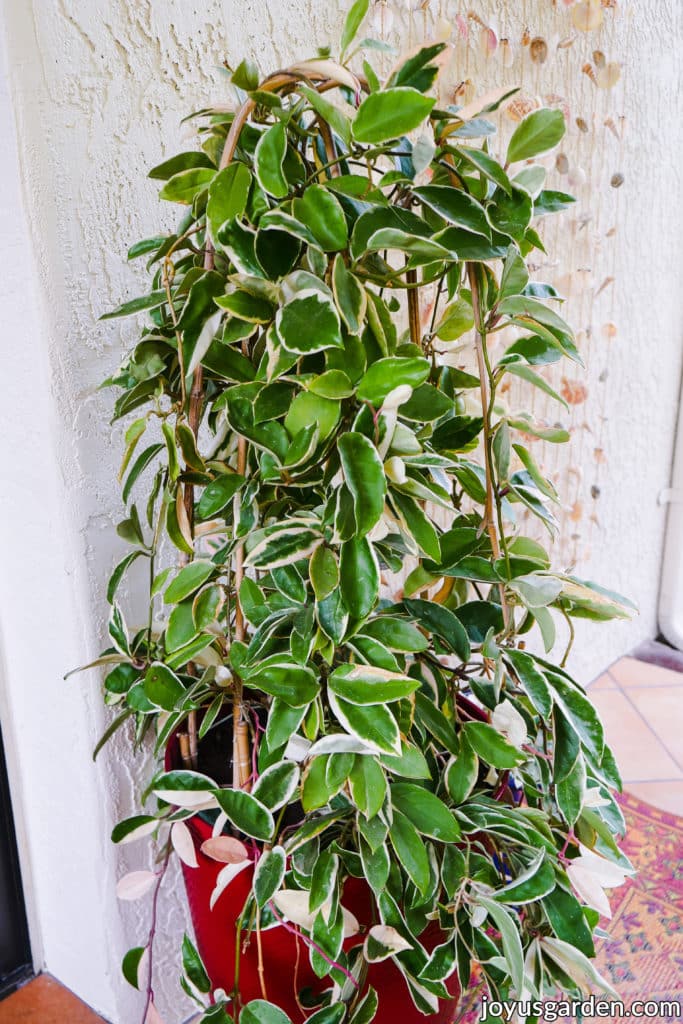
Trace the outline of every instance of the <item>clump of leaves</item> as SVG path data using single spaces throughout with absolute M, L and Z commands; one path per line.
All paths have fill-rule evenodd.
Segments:
M 550 392 L 542 367 L 579 356 L 553 287 L 531 279 L 526 260 L 542 247 L 540 218 L 564 209 L 572 197 L 543 188 L 543 170 L 527 162 L 557 145 L 565 129 L 560 111 L 537 109 L 518 125 L 501 160 L 488 117 L 505 97 L 481 108 L 440 107 L 431 94 L 444 44 L 423 46 L 380 82 L 369 64 L 357 75 L 346 57 L 368 3 L 358 0 L 347 19 L 340 61 L 320 56 L 264 78 L 246 61 L 231 75 L 240 106 L 195 114 L 201 145 L 154 168 L 162 199 L 182 207 L 177 230 L 133 245 L 128 257 L 146 259 L 151 288 L 104 317 L 146 314 L 141 336 L 120 370 L 106 382 L 119 389 L 114 418 L 130 417 L 121 474 L 128 512 L 118 531 L 131 547 L 109 582 L 111 648 L 104 654 L 106 702 L 120 710 L 106 737 L 131 718 L 139 740 L 153 731 L 158 752 L 178 733 L 184 765 L 153 778 L 144 813 L 117 826 L 116 841 L 154 833 L 167 860 L 172 845 L 188 865 L 195 855 L 184 822 L 201 806 L 222 810 L 226 835 L 259 841 L 278 870 L 256 872 L 251 904 L 294 920 L 329 988 L 320 1005 L 340 1004 L 334 1022 L 372 1019 L 372 1003 L 358 1001 L 369 962 L 392 956 L 419 1011 L 434 1012 L 453 973 L 465 989 L 476 964 L 492 998 L 542 996 L 558 987 L 578 995 L 593 983 L 609 988 L 590 963 L 605 871 L 629 870 L 613 839 L 624 823 L 612 793 L 620 779 L 596 712 L 581 687 L 552 656 L 556 617 L 604 619 L 630 614 L 624 599 L 553 568 L 544 546 L 524 534 L 527 510 L 552 532 L 557 495 L 531 450 L 569 439 L 566 431 L 505 406 L 500 395 L 511 376 Z M 342 948 L 344 881 L 359 873 L 366 878 L 379 930 L 351 950 Z M 196 771 L 202 740 L 228 713 L 234 723 L 232 789 Z M 139 559 L 149 567 L 149 621 L 141 629 L 129 630 L 116 596 L 125 573 Z M 199 999 L 212 986 L 186 937 L 184 987 Z M 207 1011 L 206 1021 L 228 1021 L 241 1008 L 238 988 Z M 517 328 L 517 338 L 494 360 L 489 339 L 508 326 Z M 125 976 L 137 986 L 145 950 L 138 946 L 124 961 Z M 304 823 L 283 833 L 281 808 L 299 802 Z M 420 938 L 430 920 L 439 922 L 443 940 L 429 953 Z M 275 1006 L 260 1000 L 251 1015 L 264 1022 L 283 1021 Z M 122 885 L 123 896 L 159 883 L 161 873 Z M 176 548 L 180 567 L 160 569 L 160 550 Z M 402 591 L 393 595 L 386 580 L 411 566 Z M 525 635 L 539 637 L 544 656 L 523 650 Z

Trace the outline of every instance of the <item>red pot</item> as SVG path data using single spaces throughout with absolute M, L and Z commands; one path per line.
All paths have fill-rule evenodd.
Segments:
M 235 877 L 210 911 L 210 899 L 219 872 L 223 865 L 205 856 L 200 849 L 202 843 L 212 835 L 211 826 L 196 815 L 187 822 L 196 847 L 198 867 L 192 868 L 182 864 L 182 868 L 197 946 L 214 987 L 223 989 L 230 995 L 234 984 L 237 922 L 252 885 L 253 867 L 247 867 Z M 296 992 L 305 987 L 319 993 L 329 986 L 329 981 L 319 979 L 312 970 L 304 941 L 281 926 L 261 932 L 261 943 L 268 999 L 283 1009 L 296 1024 L 305 1020 L 296 1001 Z M 422 1023 L 427 1019 L 439 1024 L 448 1024 L 453 1020 L 460 991 L 456 974 L 446 984 L 454 1000 L 441 1000 L 438 1012 L 428 1019 L 415 1008 L 402 975 L 394 963 L 388 960 L 369 967 L 367 981 L 377 992 L 380 1002 L 375 1024 L 394 1024 L 398 1018 L 403 1024 Z M 242 1002 L 263 998 L 258 971 L 258 956 L 256 938 L 252 933 L 240 956 L 239 989 Z M 364 879 L 347 878 L 344 886 L 343 903 L 366 929 L 371 926 L 372 893 Z M 437 925 L 430 925 L 420 940 L 429 951 L 439 944 L 443 934 Z M 166 754 L 167 771 L 177 763 L 176 743 L 172 739 Z M 347 941 L 347 948 L 364 940 L 362 934 Z

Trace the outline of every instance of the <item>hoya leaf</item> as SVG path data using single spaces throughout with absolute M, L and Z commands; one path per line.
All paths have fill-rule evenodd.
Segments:
M 416 89 L 409 87 L 395 87 L 372 93 L 365 98 L 358 109 L 353 125 L 353 133 L 355 141 L 376 144 L 407 134 L 419 126 L 429 114 L 435 102 L 433 98 L 424 96 Z

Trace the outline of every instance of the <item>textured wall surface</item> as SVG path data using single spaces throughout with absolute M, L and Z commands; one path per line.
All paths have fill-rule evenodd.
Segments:
M 10 564 L 17 577 L 23 570 L 20 549 L 41 553 L 40 568 L 25 595 L 23 617 L 49 618 L 44 650 L 19 628 L 23 605 L 7 584 L 0 609 L 7 667 L 3 717 L 14 734 L 16 786 L 26 831 L 24 846 L 33 909 L 40 922 L 43 958 L 49 967 L 117 1024 L 135 1020 L 135 999 L 116 973 L 124 949 L 145 940 L 146 907 L 123 914 L 111 899 L 113 877 L 143 864 L 144 853 L 133 845 L 122 859 L 106 842 L 107 823 L 131 810 L 137 767 L 109 752 L 94 774 L 88 752 L 102 725 L 93 672 L 72 683 L 66 697 L 61 674 L 101 649 L 106 611 L 102 586 L 121 546 L 113 528 L 121 512 L 115 478 L 121 431 L 107 426 L 112 398 L 95 387 L 118 363 L 134 328 L 96 322 L 102 311 L 139 292 L 138 270 L 125 265 L 127 245 L 162 228 L 164 215 L 145 170 L 189 141 L 180 117 L 228 94 L 220 63 L 250 55 L 268 69 L 334 39 L 343 13 L 326 0 L 31 0 L 18 4 L 5 0 L 4 27 L 27 230 L 21 259 L 36 270 L 36 299 L 16 275 L 4 289 L 17 308 L 14 334 L 2 338 L 10 366 L 15 452 L 29 440 L 38 467 L 24 489 L 30 515 L 13 501 L 2 507 L 14 541 Z M 563 177 L 549 161 L 552 186 L 578 192 L 580 204 L 547 239 L 551 256 L 538 275 L 558 281 L 569 298 L 567 314 L 579 330 L 588 370 L 560 383 L 575 400 L 568 415 L 536 401 L 535 414 L 571 425 L 575 443 L 569 453 L 545 453 L 567 498 L 559 556 L 564 563 L 629 594 L 643 611 L 635 624 L 581 629 L 574 662 L 584 679 L 643 637 L 653 635 L 664 515 L 656 496 L 668 483 L 681 368 L 681 122 L 676 112 L 676 65 L 683 37 L 677 0 L 606 3 L 602 28 L 588 34 L 575 30 L 565 3 L 537 0 L 405 3 L 395 0 L 374 10 L 374 29 L 407 44 L 451 30 L 455 57 L 444 88 L 483 91 L 502 82 L 521 84 L 526 98 L 566 104 L 570 120 Z M 159 928 L 159 1003 L 168 1024 L 184 1019 L 172 967 L 183 913 L 179 900 L 166 896 Z M 623 67 L 614 89 L 600 90 L 582 68 L 596 49 Z M 538 65 L 522 42 L 525 28 L 548 45 L 547 60 Z M 24 487 L 10 457 L 7 489 Z M 32 389 L 36 410 L 30 414 L 24 395 Z M 617 172 L 626 178 L 619 190 L 609 185 Z M 31 730 L 39 742 L 19 742 Z

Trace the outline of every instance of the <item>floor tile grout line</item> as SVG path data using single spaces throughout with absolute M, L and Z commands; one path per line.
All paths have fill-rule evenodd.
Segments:
M 679 769 L 683 772 L 683 766 L 665 743 L 643 715 L 637 705 L 632 701 L 628 695 L 628 691 L 623 689 L 620 685 L 619 690 L 631 706 L 646 727 L 656 739 L 659 745 L 668 755 Z
M 679 683 L 649 683 L 623 684 L 614 676 L 609 671 L 606 673 L 613 684 L 613 687 L 623 691 L 636 689 L 643 690 L 650 690 L 671 689 L 669 690 L 683 689 L 683 677 Z M 603 687 L 603 689 L 610 689 L 610 687 Z
M 631 785 L 638 785 L 655 784 L 653 785 L 663 784 L 678 783 L 683 784 L 683 777 L 679 776 L 680 777 L 649 779 L 622 779 L 623 786 L 625 788 Z

